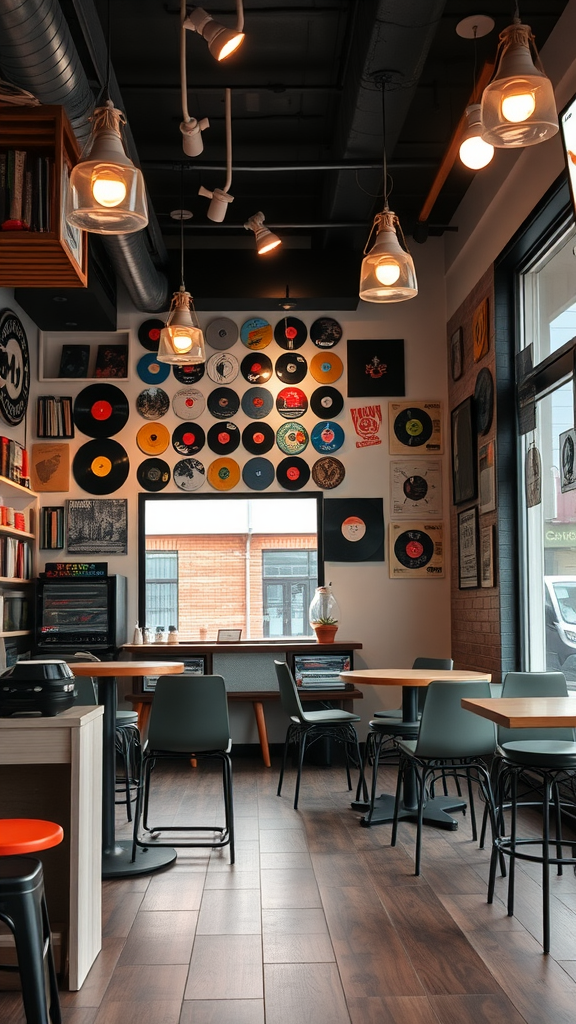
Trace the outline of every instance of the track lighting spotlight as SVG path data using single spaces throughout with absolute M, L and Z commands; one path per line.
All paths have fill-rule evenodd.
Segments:
M 220 223 L 224 220 L 228 205 L 235 199 L 229 192 L 232 181 L 232 138 L 231 115 L 231 89 L 225 88 L 225 122 L 226 144 L 226 181 L 223 189 L 217 188 L 211 191 L 202 186 L 198 190 L 198 194 L 210 199 L 211 201 L 207 214 L 208 218 L 214 222 Z
M 195 7 L 183 22 L 184 28 L 198 33 L 205 39 L 213 57 L 219 61 L 225 59 L 239 47 L 245 38 L 243 31 L 243 17 L 242 0 L 237 0 L 237 25 L 236 30 L 232 30 L 214 20 L 212 16 L 200 7 Z
M 280 239 L 264 225 L 264 213 L 258 212 L 249 218 L 243 227 L 247 230 L 251 230 L 255 233 L 255 238 L 258 255 L 263 255 L 273 250 L 282 244 Z
M 206 117 L 199 120 L 195 118 L 190 118 L 182 121 L 180 125 L 180 130 L 183 137 L 183 149 L 185 154 L 190 157 L 197 157 L 202 153 L 204 148 L 202 132 L 209 127 L 209 121 Z

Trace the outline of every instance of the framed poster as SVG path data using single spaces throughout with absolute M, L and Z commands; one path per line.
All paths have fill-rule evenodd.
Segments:
M 463 330 L 460 326 L 452 335 L 450 339 L 450 364 L 452 380 L 455 381 L 461 377 L 463 370 Z
M 67 553 L 88 555 L 92 558 L 102 554 L 127 554 L 127 537 L 128 533 L 127 512 L 127 499 L 71 499 L 67 501 Z
M 494 586 L 494 525 L 482 527 L 480 538 L 480 566 L 481 588 L 490 588 Z
M 495 441 L 492 440 L 480 446 L 478 454 L 479 489 L 479 510 L 480 514 L 492 511 L 496 508 L 496 484 L 495 461 Z
M 478 362 L 486 355 L 489 350 L 489 307 L 488 298 L 485 298 L 476 309 L 473 316 L 472 332 L 473 334 L 473 356 L 474 362 Z
M 479 584 L 478 541 L 478 508 L 474 506 L 458 514 L 458 543 L 459 565 L 459 589 L 477 588 Z
M 476 449 L 475 436 L 473 425 L 473 400 L 471 395 L 452 411 L 451 431 L 452 457 L 453 503 L 457 505 L 467 501 L 475 500 L 477 495 Z
M 442 462 L 435 459 L 416 459 L 410 460 L 392 460 L 390 464 L 391 517 L 396 518 L 442 518 Z

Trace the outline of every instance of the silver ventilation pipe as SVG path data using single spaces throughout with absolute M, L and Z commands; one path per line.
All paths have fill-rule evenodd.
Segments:
M 58 0 L 0 0 L 0 66 L 5 77 L 13 83 L 33 93 L 42 103 L 62 105 L 66 110 L 79 143 L 83 145 L 90 133 L 89 119 L 94 106 L 94 98 Z M 143 231 L 127 236 L 102 236 L 102 241 L 116 272 L 125 286 L 134 305 L 143 312 L 156 312 L 167 308 L 169 293 L 167 280 L 154 265 L 145 244 Z

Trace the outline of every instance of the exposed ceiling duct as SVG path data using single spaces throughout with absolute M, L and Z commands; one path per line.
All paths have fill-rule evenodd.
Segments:
M 44 104 L 60 104 L 65 108 L 81 147 L 90 133 L 89 119 L 94 106 L 94 97 L 59 3 L 55 0 L 0 0 L 0 67 L 4 76 L 14 84 L 31 92 Z M 167 280 L 154 264 L 146 246 L 144 231 L 130 236 L 102 236 L 102 241 L 110 260 L 136 308 L 146 312 L 155 312 L 167 308 L 169 292 Z

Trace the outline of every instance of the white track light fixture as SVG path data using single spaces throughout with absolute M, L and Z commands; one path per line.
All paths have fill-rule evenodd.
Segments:
M 514 148 L 535 145 L 555 135 L 559 129 L 558 119 L 553 88 L 541 65 L 530 26 L 521 23 L 517 3 L 514 23 L 501 32 L 493 78 L 483 92 L 481 111 L 484 140 L 499 148 Z
M 247 230 L 251 230 L 254 232 L 257 251 L 258 255 L 263 255 L 272 251 L 282 244 L 281 239 L 267 228 L 264 222 L 264 215 L 261 211 L 250 217 L 243 227 Z
M 242 0 L 236 0 L 237 20 L 236 29 L 232 30 L 214 20 L 212 16 L 200 7 L 193 8 L 183 22 L 184 28 L 199 33 L 206 41 L 211 54 L 218 61 L 224 60 L 238 49 L 244 39 L 243 25 L 244 21 Z
M 181 209 L 172 213 L 173 218 L 180 218 L 181 282 L 179 290 L 174 293 L 165 327 L 161 331 L 157 358 L 159 362 L 180 365 L 193 365 L 205 363 L 206 359 L 203 334 L 198 323 L 192 296 L 185 288 L 184 279 L 184 246 L 183 229 L 184 221 L 192 216 L 191 212 Z
M 223 222 L 229 204 L 233 202 L 234 197 L 229 192 L 232 181 L 232 137 L 231 114 L 231 89 L 225 88 L 225 118 L 226 140 L 226 181 L 223 189 L 208 190 L 201 185 L 197 193 L 211 200 L 207 215 L 211 221 L 219 223 Z
M 385 85 L 390 75 L 381 72 L 377 79 L 382 91 L 384 197 L 384 207 L 382 212 L 376 215 L 365 247 L 361 271 L 359 297 L 365 301 L 379 303 L 403 301 L 415 297 L 418 291 L 414 263 L 408 251 L 398 218 L 388 207 L 387 166 L 385 136 Z M 374 231 L 376 231 L 376 240 L 371 249 L 369 247 Z M 397 233 L 398 228 L 404 247 L 400 244 Z
M 106 234 L 127 234 L 143 229 L 148 223 L 146 192 L 142 173 L 126 154 L 121 137 L 121 125 L 126 123 L 122 111 L 116 108 L 111 100 L 107 100 L 105 106 L 96 108 L 92 117 L 93 126 L 86 152 L 71 171 L 67 199 L 66 219 L 70 224 L 93 233 Z
M 186 35 L 185 22 L 187 15 L 186 0 L 181 0 L 180 62 L 181 82 L 182 121 L 180 125 L 184 153 L 190 157 L 198 157 L 204 150 L 202 132 L 209 127 L 209 121 L 206 117 L 199 120 L 190 116 L 188 109 L 187 90 L 186 45 Z
M 482 138 L 483 127 L 480 114 L 481 108 L 480 104 L 472 104 L 466 108 L 466 126 L 459 149 L 460 159 L 465 166 L 473 170 L 481 169 L 490 163 L 494 155 L 494 146 Z

